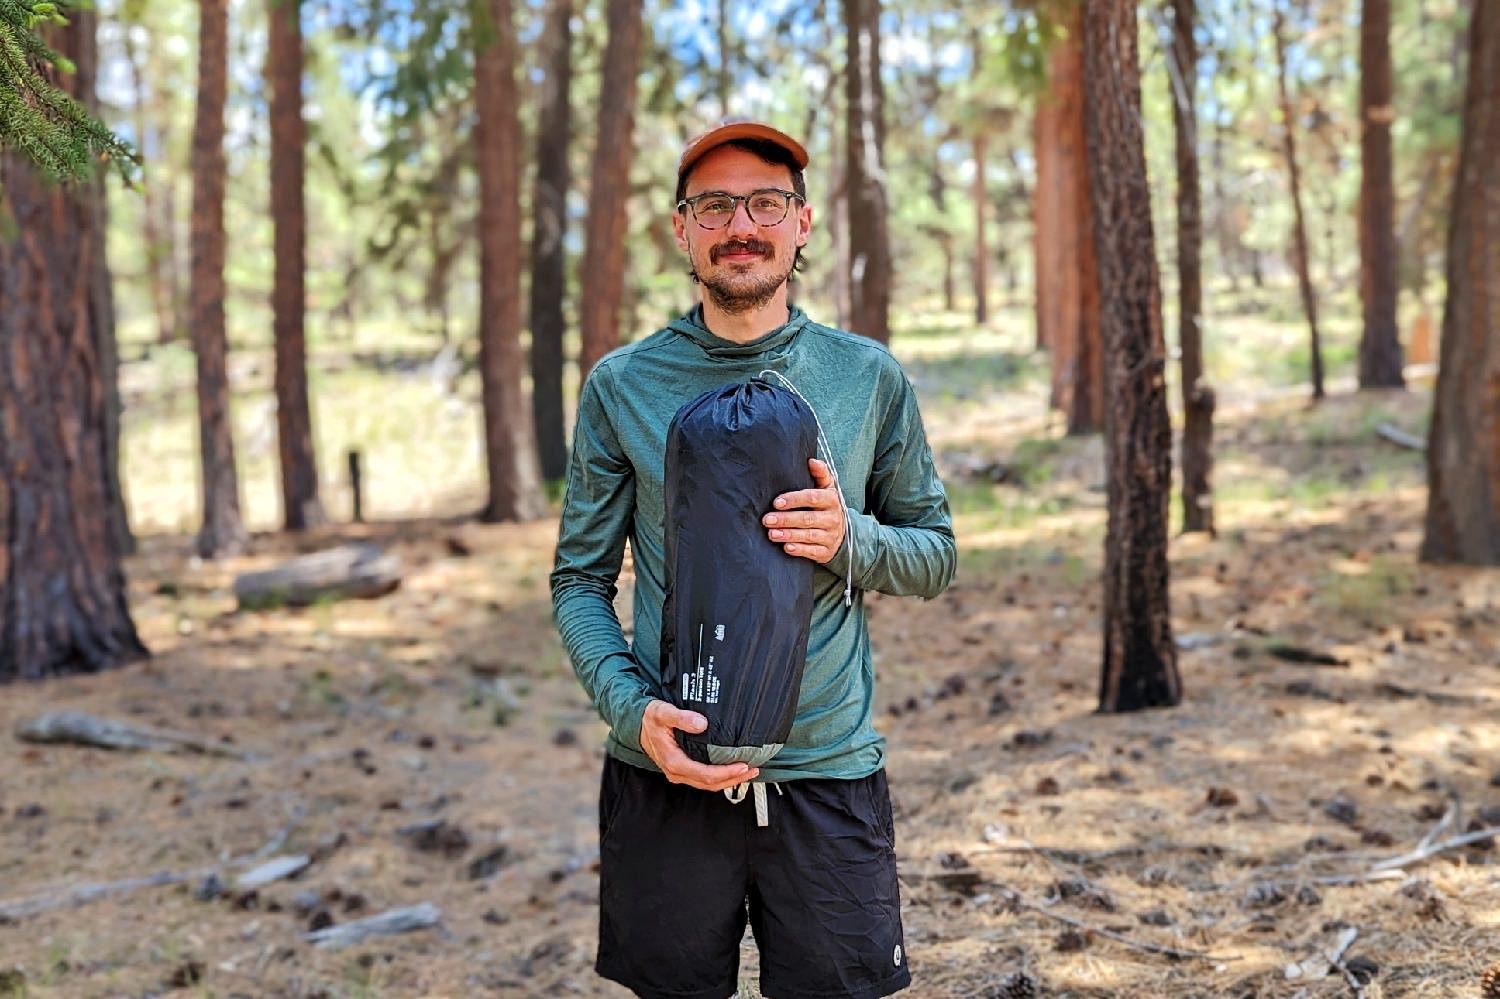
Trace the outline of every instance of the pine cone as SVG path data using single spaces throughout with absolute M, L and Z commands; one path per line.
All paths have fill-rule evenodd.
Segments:
M 1500 999 L 1500 962 L 1496 962 L 1488 967 L 1481 977 L 1480 985 L 1482 999 Z
M 988 999 L 1035 999 L 1041 994 L 1039 982 L 1023 970 L 1006 974 L 988 993 Z

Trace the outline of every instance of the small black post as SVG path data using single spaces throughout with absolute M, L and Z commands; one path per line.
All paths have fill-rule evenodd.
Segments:
M 361 452 L 356 449 L 352 449 L 347 452 L 347 458 L 349 477 L 352 499 L 352 518 L 355 523 L 363 523 L 362 499 Z

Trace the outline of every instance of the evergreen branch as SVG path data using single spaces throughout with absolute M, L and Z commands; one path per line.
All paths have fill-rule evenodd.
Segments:
M 16 149 L 50 179 L 62 181 L 87 179 L 98 161 L 112 162 L 128 183 L 131 179 L 131 167 L 139 161 L 132 149 L 69 94 L 46 77 L 47 66 L 68 74 L 77 70 L 70 61 L 49 47 L 35 31 L 41 23 L 68 25 L 61 0 L 0 0 L 0 148 Z

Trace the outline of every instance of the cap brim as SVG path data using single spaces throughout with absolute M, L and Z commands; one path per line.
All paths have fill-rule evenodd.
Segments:
M 799 170 L 806 168 L 809 158 L 803 145 L 786 134 L 768 125 L 756 122 L 734 122 L 720 125 L 691 140 L 684 150 L 679 162 L 678 177 L 682 177 L 701 159 L 715 148 L 737 140 L 749 139 L 769 142 L 785 150 L 791 155 Z

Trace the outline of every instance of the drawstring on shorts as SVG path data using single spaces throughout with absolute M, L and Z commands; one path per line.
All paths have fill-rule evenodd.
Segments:
M 731 802 L 737 804 L 743 801 L 753 792 L 755 807 L 757 826 L 764 827 L 768 826 L 768 799 L 765 782 L 751 781 L 724 790 L 725 797 Z M 779 782 L 768 782 L 775 788 L 778 795 L 784 794 Z

